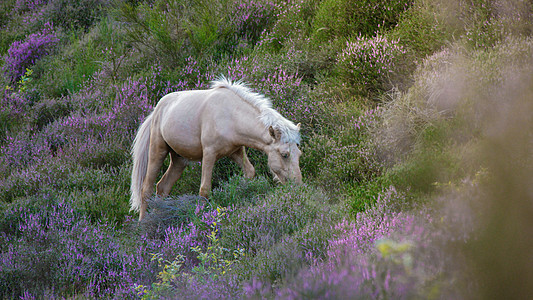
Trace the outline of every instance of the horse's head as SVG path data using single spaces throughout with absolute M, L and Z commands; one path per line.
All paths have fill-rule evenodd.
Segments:
M 302 177 L 299 166 L 299 159 L 301 155 L 301 152 L 296 142 L 288 141 L 284 141 L 281 137 L 281 132 L 277 129 L 270 127 L 269 132 L 273 140 L 272 144 L 270 145 L 268 153 L 268 165 L 274 176 L 274 180 L 283 183 L 287 182 L 289 180 L 299 184 L 302 184 Z M 298 124 L 297 129 L 299 130 L 301 124 Z

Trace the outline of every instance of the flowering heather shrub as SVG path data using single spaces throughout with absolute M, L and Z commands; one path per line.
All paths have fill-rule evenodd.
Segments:
M 72 110 L 71 103 L 67 99 L 63 98 L 54 98 L 52 99 L 44 99 L 35 104 L 34 109 L 34 117 L 32 121 L 32 125 L 35 125 L 38 130 L 40 130 L 47 125 L 58 119 L 68 116 Z
M 28 102 L 26 98 L 22 93 L 18 93 L 14 92 L 10 89 L 5 89 L 0 98 L 0 138 L 2 139 L 19 124 L 23 123 L 27 117 L 26 112 L 28 108 Z
M 234 276 L 245 282 L 245 293 L 249 294 L 253 294 L 258 285 L 269 289 L 278 285 L 281 281 L 296 275 L 302 270 L 308 267 L 326 259 L 329 240 L 335 230 L 332 225 L 338 217 L 333 211 L 324 212 L 315 217 L 314 219 L 292 235 L 284 235 L 274 244 L 268 248 L 261 249 L 254 254 L 246 256 L 235 268 L 234 272 Z
M 336 257 L 331 255 L 338 250 L 343 248 L 348 251 L 352 251 L 359 254 L 367 252 L 375 246 L 375 242 L 384 237 L 388 237 L 399 228 L 409 222 L 413 221 L 412 216 L 403 213 L 401 209 L 405 209 L 408 201 L 403 193 L 397 191 L 393 186 L 391 186 L 380 193 L 377 198 L 375 204 L 363 212 L 356 215 L 355 222 L 348 221 L 344 221 L 339 224 L 337 228 L 340 231 L 338 240 L 330 241 L 330 257 Z
M 379 35 L 370 38 L 359 36 L 352 40 L 347 42 L 346 47 L 338 56 L 338 66 L 341 73 L 347 84 L 353 85 L 356 90 L 365 94 L 371 94 L 382 90 L 388 87 L 390 77 L 397 69 L 397 62 L 406 52 L 403 46 L 399 44 L 399 40 L 389 40 L 385 35 Z
M 116 228 L 106 223 L 91 224 L 85 216 L 80 214 L 73 209 L 71 203 L 60 201 L 56 203 L 47 204 L 37 208 L 15 206 L 2 212 L 3 220 L 17 220 L 10 224 L 10 231 L 3 229 L 0 235 L 1 244 L 0 249 L 0 295 L 17 298 L 22 295 L 37 297 L 46 292 L 53 298 L 80 295 L 85 297 L 130 298 L 134 295 L 134 282 L 150 280 L 154 277 L 155 266 L 147 258 L 149 249 L 154 249 L 154 243 L 141 236 L 133 243 L 133 247 L 127 247 L 116 238 Z
M 240 294 L 240 288 L 232 275 L 227 275 L 238 262 L 243 253 L 243 249 L 237 248 L 233 245 L 228 248 L 223 247 L 220 239 L 224 234 L 224 229 L 229 221 L 227 215 L 234 211 L 230 208 L 210 208 L 200 203 L 194 210 L 194 213 L 185 218 L 181 209 L 173 209 L 170 213 L 172 219 L 179 220 L 177 224 L 166 228 L 157 228 L 157 232 L 164 233 L 161 239 L 160 250 L 154 255 L 154 259 L 159 261 L 161 271 L 158 276 L 158 280 L 152 284 L 151 290 L 148 286 L 136 286 L 143 299 L 162 298 L 176 298 L 195 299 L 203 297 L 209 299 L 224 299 L 230 297 L 235 297 Z M 175 199 L 152 202 L 155 208 L 160 208 L 168 203 L 180 201 L 190 201 L 197 202 L 198 198 L 185 196 Z M 147 219 L 143 226 L 150 225 L 152 229 L 154 224 L 162 224 L 156 220 L 161 216 L 168 216 L 168 213 L 153 210 L 148 213 L 156 215 Z
M 255 57 L 248 56 L 244 55 L 245 56 L 237 57 L 233 58 L 225 62 L 224 64 L 220 63 L 210 65 L 207 74 L 211 75 L 214 77 L 218 76 L 218 74 L 222 74 L 227 78 L 233 81 L 240 80 L 249 84 L 252 82 L 256 75 L 262 72 L 259 60 Z
M 14 8 L 17 12 L 20 12 L 29 10 L 31 11 L 41 7 L 42 6 L 46 4 L 47 4 L 48 0 L 16 0 Z
M 303 187 L 291 188 L 284 187 L 254 204 L 236 209 L 232 211 L 228 220 L 221 229 L 222 236 L 221 241 L 222 245 L 227 248 L 237 247 L 245 250 L 245 256 L 234 268 L 231 274 L 241 281 L 246 281 L 256 278 L 264 279 L 272 284 L 289 274 L 293 274 L 305 265 L 324 258 L 330 231 L 329 223 L 336 217 L 336 213 L 323 204 L 329 200 L 325 195 L 310 187 Z
M 336 299 L 383 299 L 391 297 L 395 299 L 439 297 L 457 297 L 462 294 L 453 285 L 454 279 L 463 278 L 456 268 L 461 258 L 443 250 L 455 241 L 456 233 L 440 227 L 437 221 L 433 219 L 433 211 L 425 209 L 405 210 L 405 196 L 391 187 L 382 192 L 378 198 L 376 205 L 365 212 L 359 213 L 354 221 L 344 221 L 339 224 L 334 238 L 329 240 L 328 260 L 319 262 L 303 270 L 279 289 L 265 288 L 265 281 L 255 280 L 246 288 L 247 294 L 263 297 L 276 297 L 284 299 L 301 299 L 302 297 Z M 463 229 L 471 233 L 472 227 Z
M 308 89 L 308 85 L 302 82 L 302 77 L 298 73 L 292 74 L 281 68 L 272 70 L 272 73 L 266 73 L 258 84 L 260 90 L 272 99 L 274 105 L 283 116 L 294 122 L 303 124 L 303 133 L 307 130 L 305 127 L 313 127 L 317 121 L 321 119 L 320 115 L 323 111 L 322 107 L 325 103 L 311 98 L 307 96 Z
M 38 161 L 40 154 L 45 154 L 47 149 L 35 144 L 35 136 L 26 137 L 20 136 L 15 137 L 7 136 L 5 142 L 0 148 L 0 156 L 3 161 L 5 168 L 11 171 L 24 167 Z
M 302 187 L 292 191 L 286 190 L 268 196 L 260 202 L 254 205 L 235 210 L 230 216 L 230 223 L 227 227 L 223 228 L 223 234 L 222 242 L 226 245 L 237 245 L 252 254 L 261 249 L 267 249 L 277 243 L 284 235 L 291 234 L 303 228 L 307 223 L 318 215 L 320 211 L 319 203 L 323 202 L 325 199 L 320 199 L 320 195 L 313 195 L 314 190 L 307 187 Z M 307 197 L 316 197 L 311 199 Z
M 196 206 L 187 218 L 168 227 L 151 227 L 152 233 L 139 231 L 139 227 L 128 217 L 123 230 L 106 223 L 98 222 L 94 223 L 84 214 L 75 208 L 79 199 L 75 198 L 56 199 L 44 194 L 36 198 L 36 202 L 29 205 L 13 204 L 10 208 L 3 210 L 0 220 L 0 294 L 16 297 L 23 294 L 37 296 L 46 291 L 53 297 L 81 296 L 86 297 L 100 297 L 117 299 L 134 298 L 136 287 L 154 282 L 156 273 L 165 266 L 157 264 L 157 260 L 172 262 L 179 256 L 185 274 L 173 273 L 173 279 L 167 282 L 173 292 L 189 297 L 201 290 L 205 295 L 221 295 L 225 298 L 239 293 L 239 288 L 231 278 L 222 276 L 232 268 L 232 263 L 221 268 L 217 261 L 221 263 L 232 256 L 219 244 L 220 232 L 228 221 L 226 214 L 233 210 L 210 209 L 202 205 Z M 142 229 L 155 219 L 149 217 L 146 223 L 140 224 Z M 163 295 L 161 290 L 154 290 L 155 295 Z M 160 212 L 149 211 L 149 215 L 154 214 L 161 216 Z M 202 283 L 207 285 L 200 289 Z
M 77 110 L 67 117 L 56 121 L 45 127 L 42 133 L 45 141 L 53 148 L 61 148 L 61 155 L 68 159 L 85 165 L 100 166 L 106 165 L 119 166 L 129 158 L 129 148 L 135 132 L 142 118 L 150 112 L 152 108 L 151 104 L 152 100 L 148 98 L 148 88 L 146 83 L 142 80 L 130 80 L 119 86 L 114 86 L 115 91 L 114 100 L 110 100 L 111 95 L 103 94 L 95 89 L 85 90 L 81 93 L 70 98 L 71 105 Z M 94 109 L 93 114 L 87 115 L 81 107 Z
M 6 201 L 10 201 L 16 197 L 37 192 L 42 185 L 51 185 L 57 187 L 61 180 L 69 181 L 62 170 L 72 171 L 79 170 L 79 166 L 85 166 L 98 168 L 103 167 L 111 168 L 120 166 L 129 160 L 129 151 L 134 133 L 143 116 L 148 114 L 151 109 L 147 93 L 148 87 L 141 80 L 127 82 L 121 86 L 115 86 L 114 100 L 110 102 L 109 95 L 87 91 L 88 93 L 71 96 L 69 105 L 75 111 L 68 116 L 54 121 L 45 126 L 41 131 L 5 138 L 10 142 L 0 146 L 0 160 L 4 162 L 0 171 L 6 177 L 1 179 L 3 183 L 3 189 L 2 198 Z M 39 180 L 49 178 L 44 183 Z M 16 188 L 24 185 L 25 189 Z M 41 110 L 35 112 L 40 115 Z M 82 106 L 85 112 L 81 113 Z M 92 110 L 93 114 L 86 113 Z
M 57 37 L 50 24 L 48 24 L 42 32 L 29 35 L 24 41 L 14 41 L 8 50 L 8 54 L 4 58 L 4 64 L 3 69 L 5 74 L 12 83 L 16 82 L 26 71 L 26 69 L 31 67 L 41 58 L 51 53 L 53 49 L 57 44 L 59 40 Z
M 88 169 L 81 166 L 77 163 L 66 161 L 61 156 L 43 155 L 39 155 L 32 164 L 24 168 L 15 169 L 11 169 L 5 177 L 0 180 L 0 200 L 6 202 L 10 202 L 20 197 L 26 197 L 45 194 L 51 191 L 60 191 L 72 193 L 85 192 L 85 196 L 99 195 L 101 191 L 108 189 L 113 185 L 115 189 L 104 197 L 100 197 L 98 206 L 91 208 L 91 210 L 103 209 L 107 204 L 104 200 L 111 200 L 111 206 L 116 207 L 112 203 L 118 201 L 115 205 L 119 204 L 121 200 L 126 201 L 128 197 L 129 184 L 123 184 L 129 176 L 125 174 L 125 171 L 120 172 L 113 168 L 108 168 L 108 170 L 98 169 Z M 121 214 L 124 212 L 120 210 L 103 212 L 103 215 Z M 112 196 L 117 197 L 113 199 L 105 199 Z M 84 201 L 80 200 L 80 204 Z

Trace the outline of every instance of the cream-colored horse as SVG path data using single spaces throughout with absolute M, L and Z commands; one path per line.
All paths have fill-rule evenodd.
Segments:
M 199 196 L 207 197 L 211 189 L 212 172 L 215 161 L 227 155 L 243 168 L 245 176 L 251 179 L 256 171 L 246 156 L 245 147 L 257 149 L 267 154 L 269 167 L 276 181 L 285 182 L 290 179 L 298 183 L 302 182 L 299 161 L 301 153 L 298 147 L 300 140 L 300 125 L 295 125 L 283 117 L 273 109 L 270 100 L 259 94 L 253 92 L 245 85 L 239 82 L 234 83 L 222 77 L 216 81 L 212 82 L 211 89 L 175 92 L 164 96 L 138 130 L 132 150 L 133 164 L 131 187 L 131 209 L 139 212 L 139 220 L 143 220 L 146 210 L 146 199 L 152 195 L 154 183 L 165 158 L 170 153 L 171 161 L 168 169 L 156 186 L 156 194 L 163 196 L 168 195 L 174 183 L 178 180 L 189 161 L 202 161 L 202 175 Z

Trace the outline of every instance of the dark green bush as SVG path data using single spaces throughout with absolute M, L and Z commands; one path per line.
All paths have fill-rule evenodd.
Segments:
M 56 26 L 60 26 L 67 30 L 76 29 L 86 30 L 94 24 L 105 12 L 105 8 L 109 6 L 110 0 L 81 0 L 77 1 L 61 0 L 50 0 L 45 7 L 43 16 L 47 20 L 51 22 Z
M 165 229 L 172 227 L 179 227 L 198 218 L 196 215 L 197 206 L 205 201 L 205 199 L 199 196 L 193 195 L 182 195 L 175 197 L 173 196 L 164 198 L 156 196 L 147 200 L 148 208 L 147 215 L 142 221 L 141 225 L 142 231 L 151 237 L 158 238 L 163 238 Z
M 33 107 L 34 113 L 33 124 L 40 130 L 47 125 L 55 120 L 68 116 L 72 110 L 70 103 L 64 98 L 53 98 L 51 99 L 46 99 L 38 103 Z
M 41 78 L 35 83 L 44 94 L 50 97 L 59 97 L 68 95 L 77 92 L 81 89 L 83 84 L 87 82 L 94 73 L 101 69 L 98 61 L 102 61 L 101 54 L 91 38 L 84 41 L 75 42 L 64 48 L 60 55 L 45 59 L 35 66 L 35 73 Z M 51 73 L 49 70 L 55 70 Z
M 218 187 L 213 190 L 210 200 L 217 204 L 216 205 L 224 207 L 234 205 L 238 207 L 246 204 L 255 202 L 271 190 L 272 186 L 268 179 L 262 176 L 258 176 L 252 179 L 248 179 L 241 176 L 233 175 L 228 181 L 224 182 Z

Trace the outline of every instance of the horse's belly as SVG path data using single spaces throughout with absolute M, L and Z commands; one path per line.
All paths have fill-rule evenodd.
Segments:
M 202 156 L 202 148 L 200 136 L 200 127 L 198 113 L 193 106 L 182 105 L 171 105 L 162 115 L 160 127 L 162 136 L 167 143 L 177 154 L 190 160 L 201 160 Z

